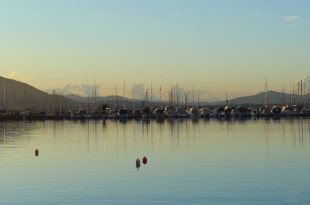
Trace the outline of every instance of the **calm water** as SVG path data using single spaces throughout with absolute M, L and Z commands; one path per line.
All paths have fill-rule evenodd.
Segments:
M 134 204 L 239 204 L 310 204 L 310 119 L 287 119 L 277 120 L 222 121 L 215 120 L 194 122 L 190 120 L 157 122 L 129 121 L 125 123 L 114 121 L 72 121 L 0 122 L 0 204 Z M 136 169 L 135 162 L 136 158 L 141 158 L 145 155 L 149 158 L 148 164 Z M 34 151 L 37 147 L 41 154 L 35 158 Z

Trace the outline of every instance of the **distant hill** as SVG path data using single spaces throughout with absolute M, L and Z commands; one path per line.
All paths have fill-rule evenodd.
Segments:
M 283 93 L 274 91 L 269 91 L 267 92 L 268 98 L 268 104 L 275 104 L 290 103 L 291 98 L 293 102 L 299 102 L 297 101 L 301 98 L 298 95 L 294 94 Z M 265 94 L 266 93 L 262 92 L 255 95 L 249 96 L 240 97 L 232 99 L 229 100 L 229 104 L 240 105 L 263 104 L 264 104 L 264 98 Z M 211 104 L 226 104 L 226 102 L 224 101 L 217 101 L 219 102 L 208 103 Z M 303 96 L 303 99 L 306 104 L 307 100 L 307 95 Z
M 93 96 L 89 98 L 73 94 L 62 96 L 55 94 L 49 94 L 25 83 L 6 78 L 0 77 L 0 109 L 6 108 L 9 109 L 29 109 L 52 110 L 61 108 L 85 108 L 88 106 L 93 107 L 91 106 L 101 107 L 104 103 L 110 107 L 115 107 L 115 96 L 104 96 L 106 97 L 98 96 L 96 99 L 96 105 L 95 105 Z M 244 105 L 263 104 L 264 97 L 265 93 L 262 92 L 255 95 L 235 98 L 229 100 L 229 104 L 238 105 Z M 299 97 L 295 94 L 293 95 L 272 91 L 268 91 L 268 104 L 282 104 L 284 99 L 284 103 L 289 103 L 291 98 L 294 102 L 298 102 Z M 135 107 L 140 108 L 143 104 L 142 100 L 135 100 L 117 95 L 117 106 L 122 107 L 125 101 L 126 107 L 131 108 Z M 145 104 L 145 105 L 154 107 L 159 106 L 164 106 L 168 104 L 167 102 L 152 101 Z M 201 102 L 200 105 L 222 105 L 227 103 L 224 101 L 219 101 L 215 102 Z M 308 99 L 308 94 L 302 97 L 305 103 Z M 195 105 L 198 103 L 190 103 L 189 104 Z M 3 94 L 5 89 L 5 95 Z
M 25 83 L 6 78 L 0 76 L 0 109 L 6 108 L 7 109 L 32 109 L 51 110 L 62 107 L 70 107 L 68 106 L 76 107 L 83 106 L 83 103 L 68 99 L 62 96 L 58 95 L 51 94 L 51 95 Z

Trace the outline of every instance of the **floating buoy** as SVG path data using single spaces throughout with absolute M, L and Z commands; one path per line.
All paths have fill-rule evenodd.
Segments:
M 147 157 L 145 155 L 143 158 L 143 164 L 147 164 Z
M 39 150 L 37 149 L 35 149 L 35 155 L 36 157 L 39 156 Z
M 138 159 L 136 159 L 136 168 L 139 169 L 140 167 L 140 160 Z

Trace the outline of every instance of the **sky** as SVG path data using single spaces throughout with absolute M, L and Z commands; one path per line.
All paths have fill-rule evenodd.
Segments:
M 125 81 L 125 93 L 129 96 L 131 87 L 143 84 L 145 89 L 151 86 L 157 95 L 161 86 L 165 92 L 172 86 L 177 85 L 185 90 L 194 90 L 201 93 L 205 99 L 225 98 L 226 93 L 231 97 L 253 94 L 263 91 L 266 79 L 270 90 L 289 90 L 292 83 L 305 78 L 310 75 L 310 1 L 304 0 L 143 0 L 31 0 L 24 1 L 15 0 L 0 0 L 0 75 L 22 81 L 44 90 L 68 88 L 79 88 L 95 82 L 100 86 L 99 94 L 105 95 L 115 93 L 116 85 L 121 91 Z

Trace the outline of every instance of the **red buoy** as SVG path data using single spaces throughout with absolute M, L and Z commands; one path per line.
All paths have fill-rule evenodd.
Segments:
M 147 158 L 148 157 L 144 156 L 142 162 L 143 160 L 143 164 L 147 164 Z

